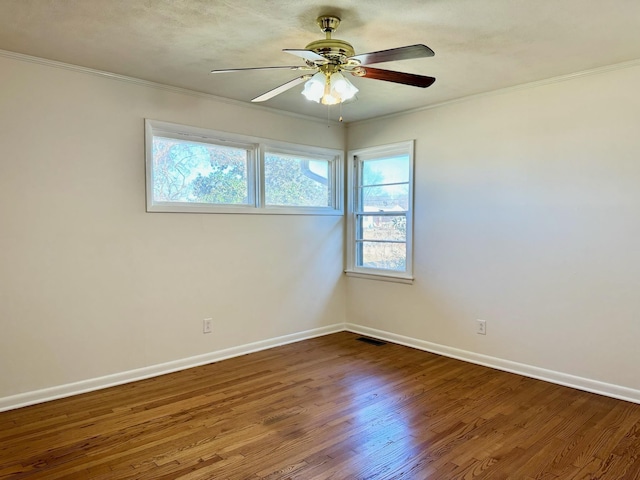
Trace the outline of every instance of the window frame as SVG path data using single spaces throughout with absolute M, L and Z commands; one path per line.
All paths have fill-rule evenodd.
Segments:
M 344 192 L 343 177 L 344 151 L 337 149 L 303 145 L 232 133 L 145 119 L 145 157 L 146 179 L 146 211 L 150 213 L 198 213 L 233 214 L 333 215 L 338 216 L 344 215 Z M 246 148 L 248 152 L 247 169 L 248 204 L 215 204 L 188 202 L 169 202 L 155 201 L 153 197 L 153 140 L 154 136 L 228 147 Z M 265 183 L 264 172 L 264 158 L 266 153 L 280 153 L 325 161 L 329 161 L 329 197 L 331 205 L 324 207 L 290 206 L 265 206 L 264 187 Z
M 267 205 L 265 197 L 265 184 L 266 180 L 265 167 L 265 158 L 267 154 L 281 155 L 293 157 L 304 157 L 309 160 L 328 161 L 328 179 L 329 198 L 332 205 L 340 205 L 341 215 L 342 213 L 343 184 L 342 181 L 342 161 L 335 161 L 335 155 L 333 158 L 325 154 L 324 155 L 317 152 L 304 151 L 287 146 L 271 144 L 272 145 L 264 145 L 260 153 L 260 160 L 259 164 L 262 175 L 260 175 L 260 200 L 265 209 L 281 210 L 285 210 L 293 208 L 298 209 L 306 209 L 312 212 L 323 211 L 330 207 L 316 207 L 302 206 L 298 207 L 281 205 Z M 335 184 L 336 179 L 339 179 L 340 185 Z
M 349 276 L 405 283 L 413 283 L 413 226 L 414 194 L 414 140 L 348 151 L 347 197 L 347 266 L 345 273 Z M 362 185 L 362 166 L 363 162 L 391 157 L 407 154 L 409 163 L 408 197 L 408 208 L 404 214 L 406 218 L 406 254 L 405 271 L 398 271 L 361 266 L 357 265 L 358 251 L 358 215 L 366 215 L 360 204 L 358 193 Z M 399 215 L 389 212 L 382 215 L 387 216 Z

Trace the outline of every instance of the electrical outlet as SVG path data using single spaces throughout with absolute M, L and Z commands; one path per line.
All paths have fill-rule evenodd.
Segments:
M 203 334 L 212 333 L 212 318 L 205 318 L 203 321 Z
M 486 335 L 486 322 L 485 320 L 477 319 L 476 322 L 477 322 L 476 327 L 476 333 L 482 335 Z

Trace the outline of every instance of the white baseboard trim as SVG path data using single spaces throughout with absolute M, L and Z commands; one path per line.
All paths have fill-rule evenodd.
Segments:
M 468 362 L 557 384 L 626 401 L 640 404 L 640 390 L 634 389 L 546 369 L 463 350 L 388 332 L 355 324 L 347 323 L 344 329 L 354 333 L 407 346 L 421 350 Z
M 235 357 L 324 335 L 344 331 L 344 324 L 336 324 L 328 326 L 282 336 L 182 359 L 91 379 L 0 398 L 0 412 L 19 408 L 110 387 L 158 376 Z
M 452 358 L 581 390 L 635 403 L 640 404 L 640 390 L 633 389 L 586 378 L 463 350 L 385 331 L 350 323 L 333 325 L 273 338 L 165 363 L 96 378 L 0 398 L 0 412 L 10 410 L 145 379 L 162 375 L 243 355 L 312 338 L 342 331 L 346 331 L 403 345 Z

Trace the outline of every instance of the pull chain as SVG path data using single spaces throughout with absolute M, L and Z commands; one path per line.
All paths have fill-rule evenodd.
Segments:
M 327 127 L 330 128 L 330 111 L 331 105 L 327 105 Z M 340 102 L 339 105 L 339 122 L 341 123 L 343 122 L 342 109 L 342 102 Z

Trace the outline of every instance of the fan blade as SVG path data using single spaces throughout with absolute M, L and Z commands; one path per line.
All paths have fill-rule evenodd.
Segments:
M 290 89 L 306 81 L 312 77 L 312 75 L 308 74 L 300 77 L 296 78 L 277 87 L 251 100 L 253 102 L 260 102 L 265 101 Z
M 386 62 L 434 56 L 434 52 L 427 46 L 420 44 L 379 51 L 361 54 L 350 57 L 349 60 L 358 60 L 363 65 L 373 64 Z
M 436 79 L 432 77 L 402 72 L 392 71 L 368 67 L 360 67 L 365 73 L 353 74 L 355 75 L 373 79 L 386 81 L 413 86 L 424 88 L 428 87 L 434 83 Z
M 304 59 L 315 63 L 320 62 L 327 63 L 328 61 L 326 58 L 310 50 L 300 49 L 283 49 L 283 53 L 284 52 L 300 57 Z
M 310 68 L 305 66 L 271 66 L 269 67 L 257 67 L 243 68 L 229 69 L 213 70 L 209 73 L 226 73 L 246 71 L 255 70 L 264 70 L 279 69 L 300 70 L 304 70 Z

